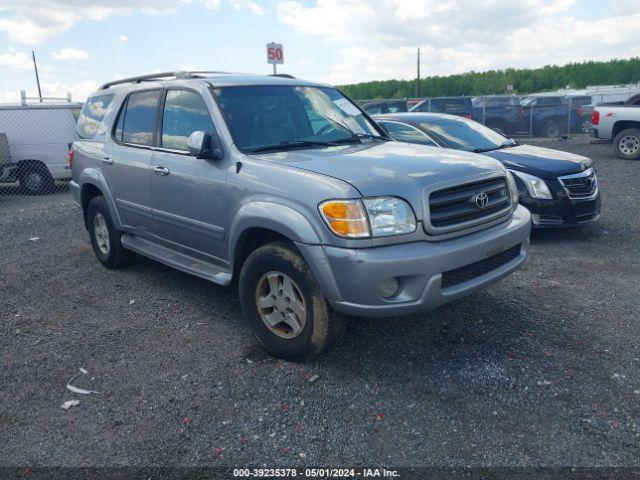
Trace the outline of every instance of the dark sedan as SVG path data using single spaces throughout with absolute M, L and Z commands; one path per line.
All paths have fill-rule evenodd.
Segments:
M 588 225 L 596 221 L 600 215 L 600 198 L 594 164 L 591 159 L 574 154 L 551 149 L 520 144 L 474 121 L 451 115 L 427 113 L 407 113 L 403 114 L 376 115 L 372 117 L 389 132 L 393 140 L 468 151 L 483 154 L 501 161 L 513 174 L 519 189 L 521 203 L 531 211 L 534 227 L 572 227 Z

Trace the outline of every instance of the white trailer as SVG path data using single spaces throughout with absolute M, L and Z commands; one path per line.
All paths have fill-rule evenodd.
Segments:
M 55 181 L 63 181 L 71 178 L 68 163 L 68 151 L 74 138 L 76 122 L 83 104 L 69 101 L 62 103 L 39 103 L 27 104 L 23 98 L 23 103 L 14 105 L 0 105 L 0 133 L 6 136 L 5 154 L 0 155 L 0 183 L 12 183 L 19 182 L 22 189 L 30 194 L 43 194 L 51 191 Z

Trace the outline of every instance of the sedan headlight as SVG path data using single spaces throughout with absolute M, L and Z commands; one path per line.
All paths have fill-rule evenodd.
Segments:
M 362 200 L 330 200 L 319 205 L 319 211 L 332 232 L 339 236 L 347 238 L 356 238 L 379 237 L 410 233 L 416 230 L 416 220 L 413 211 L 406 201 L 393 197 L 376 197 Z
M 522 180 L 528 192 L 533 198 L 542 199 L 553 199 L 552 195 L 545 181 L 538 177 L 522 172 L 514 170 L 510 170 L 511 173 L 515 175 Z

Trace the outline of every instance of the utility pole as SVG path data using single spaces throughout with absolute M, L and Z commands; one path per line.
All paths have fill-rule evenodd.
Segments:
M 43 102 L 42 96 L 37 66 L 34 52 L 32 49 L 32 56 L 34 67 L 37 84 L 38 90 L 39 99 L 42 104 L 42 100 Z
M 417 54 L 417 69 L 416 90 L 416 97 L 420 97 L 421 95 L 420 80 L 420 47 L 418 47 Z

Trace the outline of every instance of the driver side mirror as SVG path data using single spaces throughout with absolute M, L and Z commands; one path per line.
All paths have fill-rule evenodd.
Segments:
M 222 150 L 217 142 L 213 141 L 209 133 L 202 131 L 195 131 L 190 135 L 187 143 L 190 155 L 202 159 L 210 159 L 217 160 L 223 158 Z

